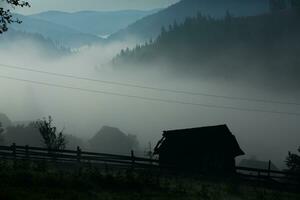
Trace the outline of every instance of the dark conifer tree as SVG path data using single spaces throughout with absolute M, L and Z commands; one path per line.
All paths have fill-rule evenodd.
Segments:
M 277 12 L 281 10 L 283 10 L 287 8 L 287 1 L 285 0 L 270 0 L 269 5 L 270 3 L 270 10 L 273 12 Z
M 300 11 L 300 0 L 290 0 L 290 3 L 292 8 L 298 10 L 296 11 Z
M 287 165 L 290 171 L 300 173 L 300 155 L 299 155 L 289 152 L 288 156 L 286 160 Z M 299 146 L 298 151 L 300 154 L 300 148 Z

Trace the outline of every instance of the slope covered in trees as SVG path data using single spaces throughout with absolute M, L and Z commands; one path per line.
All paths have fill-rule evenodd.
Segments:
M 65 47 L 60 43 L 52 41 L 52 40 L 41 35 L 36 33 L 29 33 L 21 31 L 16 30 L 12 28 L 6 32 L 1 35 L 0 40 L 0 51 L 4 51 L 7 52 L 7 49 L 14 47 L 18 45 L 20 47 L 28 47 L 28 49 L 32 48 L 32 46 L 33 46 L 39 49 L 40 56 L 41 55 L 43 55 L 49 57 L 60 57 L 64 55 L 67 55 L 71 53 L 70 49 L 69 49 Z
M 184 22 L 185 18 L 194 16 L 199 12 L 205 15 L 209 15 L 213 17 L 219 18 L 223 18 L 228 9 L 234 16 L 252 16 L 268 12 L 269 10 L 269 0 L 204 0 L 183 0 L 167 8 L 156 13 L 143 18 L 132 24 L 126 28 L 117 32 L 110 37 L 111 40 L 124 40 L 134 38 L 132 39 L 143 41 L 153 38 L 154 40 L 159 34 L 162 26 L 167 26 L 175 21 L 179 23 Z
M 277 13 L 252 17 L 240 17 L 234 18 L 228 12 L 225 19 L 216 19 L 205 17 L 200 14 L 193 18 L 187 18 L 184 23 L 179 25 L 175 23 L 167 28 L 163 28 L 161 33 L 157 40 L 135 48 L 131 50 L 127 49 L 122 51 L 118 56 L 113 59 L 113 64 L 120 67 L 125 67 L 134 66 L 138 68 L 147 67 L 155 67 L 168 66 L 170 70 L 178 72 L 181 74 L 189 74 L 207 76 L 219 76 L 232 78 L 234 75 L 243 78 L 245 74 L 264 77 L 269 76 L 276 79 L 283 79 L 296 80 L 300 73 L 299 65 L 300 61 L 299 55 L 300 49 L 299 45 L 300 41 L 300 16 L 298 12 L 290 11 L 284 11 Z

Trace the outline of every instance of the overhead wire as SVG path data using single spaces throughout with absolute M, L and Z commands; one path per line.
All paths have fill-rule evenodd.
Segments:
M 128 83 L 112 81 L 105 80 L 95 79 L 84 77 L 77 76 L 68 74 L 64 74 L 46 71 L 25 67 L 3 64 L 0 63 L 0 66 L 6 68 L 19 70 L 38 73 L 44 74 L 61 77 L 88 81 L 101 83 L 106 84 L 115 85 L 134 88 L 151 90 L 154 91 L 167 92 L 171 93 L 188 95 L 197 96 L 203 96 L 208 97 L 225 99 L 232 100 L 244 101 L 262 103 L 276 104 L 283 105 L 289 105 L 300 106 L 300 103 L 283 101 L 260 99 L 255 98 L 237 97 L 222 95 L 212 94 L 197 92 L 186 91 L 182 90 L 178 90 L 167 88 L 162 88 L 143 85 L 140 85 Z
M 46 86 L 68 89 L 86 92 L 99 94 L 103 94 L 113 96 L 125 97 L 130 98 L 148 101 L 159 102 L 175 104 L 187 105 L 204 107 L 209 108 L 219 109 L 232 110 L 241 111 L 256 112 L 274 114 L 287 115 L 300 116 L 300 113 L 294 112 L 288 112 L 272 110 L 254 109 L 246 108 L 242 108 L 230 106 L 217 105 L 211 104 L 197 103 L 181 101 L 169 99 L 166 99 L 150 97 L 140 96 L 136 95 L 124 94 L 99 90 L 89 89 L 71 86 L 69 86 L 53 83 L 31 80 L 7 76 L 0 75 L 0 78 L 4 79 L 17 81 Z

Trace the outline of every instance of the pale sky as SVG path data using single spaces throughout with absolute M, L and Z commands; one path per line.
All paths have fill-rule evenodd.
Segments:
M 56 10 L 72 12 L 82 10 L 103 10 L 101 11 L 113 10 L 134 9 L 149 10 L 151 9 L 165 7 L 179 1 L 180 0 L 26 0 L 29 1 L 32 7 L 28 8 L 17 9 L 17 13 L 29 14 L 41 12 L 49 10 Z

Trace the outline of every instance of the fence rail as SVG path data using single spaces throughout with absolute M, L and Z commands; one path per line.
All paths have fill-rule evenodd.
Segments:
M 25 146 L 18 146 L 14 144 L 10 146 L 0 146 L 0 158 L 5 159 L 13 159 L 32 160 L 36 160 L 53 161 L 59 163 L 63 163 L 68 162 L 86 164 L 120 164 L 129 166 L 140 167 L 148 167 L 146 168 L 154 167 L 158 167 L 158 162 L 157 160 L 139 157 L 136 157 L 132 152 L 131 156 L 119 155 L 82 151 L 78 146 L 76 150 L 53 150 L 45 148 Z
M 127 167 L 142 168 L 151 169 L 160 168 L 158 160 L 154 159 L 144 158 L 135 156 L 133 151 L 131 152 L 131 156 L 91 152 L 86 151 L 82 151 L 78 146 L 76 150 L 52 150 L 44 148 L 37 147 L 23 146 L 18 146 L 14 144 L 10 146 L 0 146 L 0 159 L 19 160 L 45 161 L 49 161 L 64 164 L 62 163 L 81 164 L 110 165 Z M 274 181 L 279 183 L 292 184 L 300 184 L 300 174 L 297 174 L 284 171 L 277 171 L 269 169 L 262 169 L 243 167 L 236 167 L 236 171 L 239 176 L 249 179 Z M 170 166 L 169 170 L 174 169 L 174 166 Z

